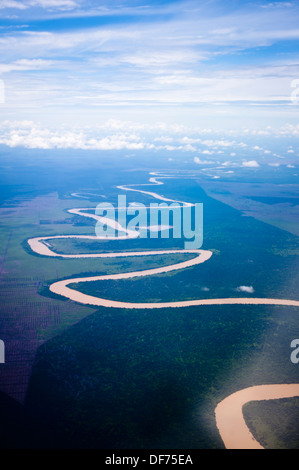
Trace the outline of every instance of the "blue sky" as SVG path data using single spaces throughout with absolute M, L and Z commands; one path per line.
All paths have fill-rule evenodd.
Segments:
M 119 146 L 128 139 L 138 148 L 141 133 L 150 135 L 149 141 L 153 144 L 155 132 L 165 131 L 164 139 L 180 130 L 189 137 L 197 133 L 219 132 L 256 133 L 299 136 L 299 91 L 297 104 L 293 98 L 299 85 L 299 1 L 228 1 L 204 0 L 150 1 L 32 0 L 0 0 L 0 75 L 3 97 L 0 109 L 0 143 L 11 145 L 29 145 L 24 136 L 31 132 L 31 142 L 42 146 L 51 139 L 54 146 L 63 141 L 61 130 L 68 136 L 67 146 L 86 145 L 86 139 L 93 141 L 117 134 Z

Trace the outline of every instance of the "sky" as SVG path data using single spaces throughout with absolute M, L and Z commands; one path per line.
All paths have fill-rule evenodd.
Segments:
M 197 143 L 209 140 L 205 136 L 220 135 L 228 142 L 233 140 L 232 136 L 255 135 L 299 137 L 299 1 L 189 0 L 121 0 L 117 1 L 71 0 L 0 0 L 0 144 L 33 148 L 138 149 L 160 147 L 170 151 L 175 147 L 187 151 L 198 150 Z M 203 145 L 201 150 L 212 151 L 211 146 Z

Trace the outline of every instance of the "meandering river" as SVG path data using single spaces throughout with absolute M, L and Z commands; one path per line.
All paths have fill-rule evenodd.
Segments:
M 105 299 L 82 293 L 73 288 L 67 287 L 71 284 L 107 280 L 127 279 L 164 273 L 188 268 L 208 261 L 213 253 L 208 250 L 168 250 L 129 252 L 122 252 L 87 254 L 59 254 L 54 252 L 48 244 L 47 240 L 68 238 L 96 240 L 103 239 L 116 239 L 116 237 L 102 237 L 86 235 L 61 235 L 57 236 L 39 237 L 29 239 L 28 243 L 32 251 L 43 256 L 66 258 L 111 258 L 149 256 L 159 256 L 168 254 L 187 253 L 195 255 L 191 260 L 152 269 L 108 275 L 69 279 L 56 282 L 49 287 L 52 292 L 77 302 L 88 305 L 132 309 L 182 308 L 183 307 L 209 305 L 249 304 L 260 305 L 285 305 L 299 307 L 299 301 L 286 299 L 264 298 L 232 298 L 210 299 L 199 299 L 184 301 L 162 302 L 151 303 L 147 302 L 140 303 L 116 301 L 112 299 Z M 241 408 L 250 401 L 268 400 L 299 396 L 299 384 L 274 384 L 272 385 L 261 385 L 247 388 L 234 393 L 219 403 L 215 409 L 216 423 L 220 434 L 226 448 L 259 449 L 264 448 L 255 439 L 250 432 L 245 422 Z M 75 208 L 69 210 L 70 213 L 95 219 L 100 223 L 105 224 L 124 233 L 123 237 L 118 235 L 117 240 L 137 238 L 139 234 L 120 225 L 111 219 L 86 212 L 89 208 Z M 163 201 L 181 203 L 186 206 L 194 205 L 187 202 L 172 200 L 154 192 L 135 189 L 141 185 L 128 185 L 126 186 L 118 186 L 118 190 L 138 192 Z M 151 173 L 150 183 L 141 186 L 154 185 L 163 185 L 161 181 L 157 180 L 158 175 Z M 79 197 L 77 193 L 73 195 Z

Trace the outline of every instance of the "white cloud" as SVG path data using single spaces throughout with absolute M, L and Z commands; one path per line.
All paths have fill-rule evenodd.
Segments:
M 189 63 L 197 63 L 201 57 L 197 53 L 186 50 L 184 51 L 175 51 L 172 49 L 165 51 L 158 51 L 152 52 L 145 54 L 140 55 L 136 54 L 129 56 L 122 56 L 120 59 L 121 62 L 126 62 L 133 65 L 143 68 L 162 67 L 166 67 L 170 65 Z
M 72 9 L 78 6 L 78 4 L 72 0 L 29 0 L 27 5 L 49 9 L 55 8 L 65 10 L 67 10 Z
M 261 5 L 262 8 L 288 8 L 294 6 L 294 3 L 292 2 L 283 2 L 280 1 L 276 2 L 270 2 L 266 4 Z
M 238 140 L 220 139 L 211 139 L 205 140 L 197 136 L 207 133 L 207 129 L 202 129 L 198 127 L 189 127 L 173 123 L 120 120 L 110 118 L 106 120 L 90 119 L 89 124 L 81 125 L 80 121 L 75 124 L 63 124 L 47 125 L 27 119 L 13 120 L 7 120 L 0 122 L 0 143 L 13 147 L 18 146 L 24 146 L 30 148 L 67 148 L 98 149 L 152 149 L 165 151 L 194 152 L 195 157 L 191 156 L 195 164 L 202 165 L 217 165 L 231 169 L 239 167 L 256 168 L 261 165 L 255 160 L 246 160 L 245 154 L 239 157 L 239 149 L 244 144 Z M 21 62 L 23 67 L 47 67 L 48 61 L 34 62 Z M 221 133 L 226 136 L 238 136 L 238 131 L 226 130 Z M 45 88 L 44 93 L 49 93 L 49 97 L 55 97 L 50 91 Z M 273 136 L 278 136 L 279 129 L 273 129 Z M 282 164 L 293 163 L 290 159 L 281 161 Z M 218 161 L 218 153 L 223 153 L 222 161 Z M 215 160 L 207 159 L 207 157 L 214 155 Z M 20 99 L 26 99 L 26 95 L 19 95 Z M 272 157 L 283 158 L 273 153 Z M 275 162 L 274 158 L 265 163 L 272 164 L 271 160 Z M 220 145 L 222 150 L 216 149 Z M 225 159 L 231 157 L 231 161 Z M 215 135 L 219 135 L 219 130 Z M 237 148 L 237 152 L 232 151 Z
M 243 167 L 254 168 L 258 167 L 260 166 L 258 162 L 256 160 L 252 160 L 250 161 L 243 161 L 242 164 Z
M 41 59 L 34 59 L 30 60 L 26 59 L 22 59 L 6 64 L 0 63 L 0 74 L 3 73 L 7 73 L 13 71 L 25 71 L 38 70 L 45 69 L 51 67 L 54 63 L 54 61 L 47 60 Z
M 299 124 L 291 124 L 289 123 L 276 130 L 276 132 L 278 135 L 285 136 L 298 136 L 299 134 Z
M 138 136 L 133 134 L 125 134 L 121 133 L 95 138 L 82 131 L 74 132 L 65 130 L 57 131 L 43 128 L 29 121 L 17 123 L 13 123 L 6 121 L 0 126 L 0 143 L 13 148 L 20 146 L 28 148 L 53 149 L 67 149 L 71 148 L 75 149 L 94 150 L 120 150 L 124 149 L 133 150 L 138 150 L 151 147 L 152 145 L 142 142 Z
M 10 9 L 25 10 L 31 7 L 38 7 L 46 9 L 69 10 L 77 7 L 78 3 L 72 0 L 26 0 L 21 2 L 14 0 L 0 0 L 0 9 Z
M 254 288 L 251 286 L 239 286 L 239 287 L 235 289 L 239 292 L 243 292 L 250 293 L 250 294 L 254 293 Z
M 77 7 L 78 3 L 72 0 L 26 0 L 21 2 L 16 0 L 0 0 L 0 9 L 5 9 L 26 10 L 32 7 L 37 7 L 42 8 L 47 10 L 51 10 L 55 9 L 58 10 L 63 11 L 67 10 L 68 11 L 73 9 Z
M 194 162 L 197 164 L 212 164 L 216 162 L 213 161 L 203 160 L 203 161 L 198 157 L 194 157 Z
M 222 103 L 256 99 L 265 102 L 285 99 L 289 90 L 288 73 L 296 74 L 296 63 L 291 68 L 270 63 L 259 65 L 250 63 L 231 67 L 230 58 L 242 53 L 242 48 L 272 45 L 278 38 L 299 37 L 299 30 L 291 9 L 288 16 L 275 9 L 266 12 L 247 4 L 228 9 L 227 14 L 214 2 L 208 2 L 199 8 L 198 2 L 174 2 L 168 9 L 174 13 L 165 21 L 161 14 L 166 6 L 153 8 L 150 4 L 132 8 L 137 16 L 139 11 L 160 13 L 158 21 L 152 19 L 142 22 L 126 21 L 114 23 L 107 19 L 100 27 L 91 28 L 82 21 L 80 28 L 51 29 L 40 31 L 34 29 L 21 33 L 11 30 L 0 36 L 1 61 L 11 65 L 11 71 L 20 72 L 26 64 L 15 64 L 18 59 L 36 60 L 40 57 L 68 60 L 68 69 L 63 73 L 57 71 L 50 76 L 40 76 L 38 64 L 28 64 L 27 70 L 36 70 L 36 76 L 42 77 L 31 86 L 38 95 L 36 102 L 45 104 L 44 83 L 50 90 L 49 82 L 57 91 L 57 102 L 63 108 L 65 104 L 65 89 L 59 88 L 55 77 L 65 82 L 65 76 L 73 77 L 67 83 L 68 89 L 67 96 L 89 99 L 89 107 L 102 106 L 105 99 L 104 91 L 110 90 L 111 94 L 107 95 L 105 103 L 133 102 L 161 103 L 165 104 L 215 102 Z M 39 7 L 46 9 L 59 10 L 76 8 L 81 2 L 70 0 L 25 0 L 21 2 L 13 0 L 0 0 L 0 8 L 10 5 L 16 8 Z M 97 11 L 98 15 L 112 14 L 108 2 L 82 2 L 82 9 Z M 29 85 L 23 82 L 21 78 L 13 84 L 15 96 L 19 89 L 28 96 Z M 119 9 L 122 15 L 130 2 L 116 2 L 115 15 Z M 77 93 L 76 85 L 83 78 L 84 87 L 82 94 Z M 83 77 L 76 76 L 76 68 L 84 71 Z M 47 104 L 53 109 L 50 96 Z M 218 147 L 225 147 L 225 143 L 218 142 Z M 213 59 L 211 68 L 208 59 Z M 217 57 L 222 57 L 218 65 Z M 45 106 L 40 106 L 41 114 Z M 42 11 L 41 16 L 48 14 Z M 226 56 L 230 59 L 225 63 Z
M 221 140 L 211 140 L 207 139 L 202 141 L 202 144 L 207 146 L 210 147 L 222 147 L 226 148 L 232 146 L 233 146 L 237 143 L 235 141 Z
M 24 10 L 28 8 L 28 6 L 23 3 L 25 2 L 20 2 L 13 0 L 1 0 L 0 3 L 0 9 L 12 8 L 20 10 Z

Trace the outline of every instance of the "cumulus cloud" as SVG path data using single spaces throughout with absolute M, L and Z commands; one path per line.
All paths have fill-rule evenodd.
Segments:
M 198 157 L 194 157 L 194 162 L 197 164 L 213 164 L 214 162 L 215 161 L 202 160 Z
M 147 148 L 151 148 L 151 145 L 143 142 L 137 135 L 133 134 L 118 133 L 94 138 L 87 133 L 82 131 L 78 132 L 66 131 L 58 131 L 46 129 L 39 126 L 30 121 L 23 121 L 19 123 L 12 123 L 5 120 L 0 129 L 0 143 L 13 148 L 20 146 L 28 148 L 53 149 L 66 149 L 103 150 L 123 150 L 121 149 L 135 150 Z
M 243 161 L 242 164 L 243 167 L 253 168 L 258 167 L 260 166 L 258 162 L 255 160 L 251 160 L 249 161 Z
M 203 144 L 209 147 L 229 147 L 235 145 L 236 143 L 235 141 L 223 140 L 225 139 L 217 140 L 212 140 L 206 139 L 208 140 L 203 140 L 202 143 Z
M 239 286 L 239 287 L 235 289 L 239 292 L 243 292 L 250 293 L 250 294 L 254 293 L 254 288 L 251 286 Z
M 96 150 L 121 149 L 135 150 L 142 149 L 149 149 L 165 151 L 193 152 L 195 156 L 190 158 L 198 165 L 221 165 L 220 168 L 236 168 L 241 167 L 256 168 L 261 165 L 255 160 L 246 160 L 246 153 L 242 152 L 239 158 L 240 147 L 247 146 L 239 140 L 217 139 L 218 133 L 214 133 L 215 138 L 208 139 L 202 138 L 201 133 L 207 134 L 207 129 L 202 130 L 198 127 L 189 127 L 171 123 L 157 122 L 146 122 L 121 120 L 109 118 L 105 121 L 93 122 L 83 125 L 79 124 L 75 127 L 71 125 L 54 125 L 48 128 L 39 123 L 28 119 L 13 120 L 5 120 L 0 123 L 0 144 L 12 147 L 23 146 L 29 148 L 41 148 L 46 149 L 65 148 L 92 149 Z M 37 60 L 30 61 L 19 61 L 11 62 L 10 66 L 16 66 L 28 69 L 47 68 L 52 65 L 51 61 Z M 227 130 L 226 135 L 238 135 L 237 131 Z M 272 152 L 272 157 L 283 159 L 284 158 Z M 284 162 L 292 165 L 293 160 L 289 159 Z M 218 161 L 218 154 L 226 155 Z M 285 147 L 285 152 L 290 149 L 289 145 Z M 267 164 L 272 164 L 273 158 Z M 225 159 L 231 157 L 231 161 Z
M 279 128 L 280 129 L 275 130 L 275 132 L 277 135 L 286 136 L 298 136 L 299 134 L 299 124 L 293 125 L 295 124 L 286 124 L 286 125 Z

